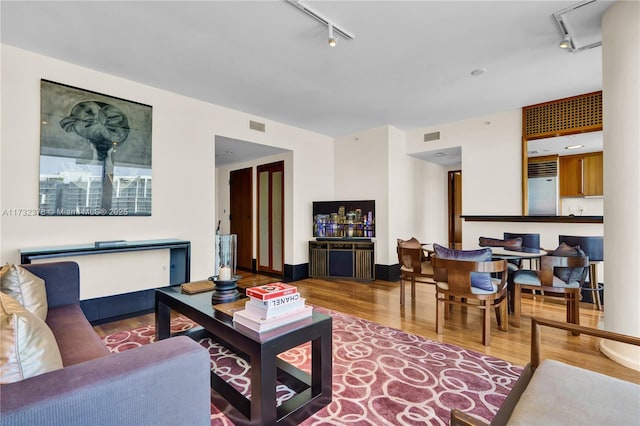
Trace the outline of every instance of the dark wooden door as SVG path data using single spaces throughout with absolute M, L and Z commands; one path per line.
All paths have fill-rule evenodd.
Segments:
M 258 166 L 257 171 L 258 179 L 257 189 L 258 215 L 257 226 L 258 242 L 258 254 L 257 267 L 258 271 L 265 272 L 277 275 L 282 275 L 284 271 L 284 162 L 278 162 Z
M 448 176 L 449 224 L 449 243 L 452 248 L 461 249 L 462 247 L 462 186 L 461 171 L 449 171 Z
M 249 271 L 253 270 L 253 184 L 252 180 L 253 172 L 252 167 L 243 169 L 230 171 L 230 232 L 237 235 L 237 267 Z

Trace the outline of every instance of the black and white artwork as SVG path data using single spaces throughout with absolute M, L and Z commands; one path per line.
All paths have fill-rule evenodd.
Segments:
M 152 179 L 151 162 L 152 107 L 147 105 L 41 79 L 41 125 L 39 211 L 40 215 L 65 216 L 151 216 Z

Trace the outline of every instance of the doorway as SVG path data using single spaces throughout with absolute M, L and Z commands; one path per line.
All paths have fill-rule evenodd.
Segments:
M 448 171 L 448 207 L 449 229 L 449 243 L 451 248 L 462 249 L 462 174 L 461 170 Z
M 284 161 L 257 166 L 258 184 L 258 225 L 257 229 L 258 239 L 258 271 L 283 276 L 284 270 Z
M 236 170 L 230 172 L 230 213 L 229 217 L 230 223 L 230 234 L 237 234 L 237 267 L 244 270 L 251 271 L 255 270 L 253 263 L 253 167 Z

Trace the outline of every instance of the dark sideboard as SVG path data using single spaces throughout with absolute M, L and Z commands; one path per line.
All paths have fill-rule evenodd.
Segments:
M 313 278 L 349 278 L 366 281 L 371 281 L 375 279 L 375 266 L 374 243 L 369 240 L 352 240 L 318 241 L 309 241 L 309 276 Z
M 23 249 L 20 250 L 22 264 L 28 264 L 35 260 L 50 259 L 54 261 L 67 257 L 151 250 L 163 250 L 168 249 L 170 254 L 170 266 L 169 285 L 178 285 L 190 281 L 190 258 L 191 246 L 190 241 L 175 239 L 159 239 L 155 240 L 129 241 L 118 240 L 114 241 L 102 241 L 86 244 Z M 155 288 L 127 293 L 90 299 L 80 300 L 81 307 L 90 322 L 96 324 L 137 315 L 141 313 L 153 311 L 155 300 Z M 168 283 L 159 283 L 159 287 L 164 287 Z

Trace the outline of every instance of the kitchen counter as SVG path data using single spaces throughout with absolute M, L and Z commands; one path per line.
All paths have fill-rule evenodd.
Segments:
M 531 222 L 554 223 L 603 223 L 603 216 L 520 216 L 474 215 L 462 215 L 461 217 L 468 222 Z

